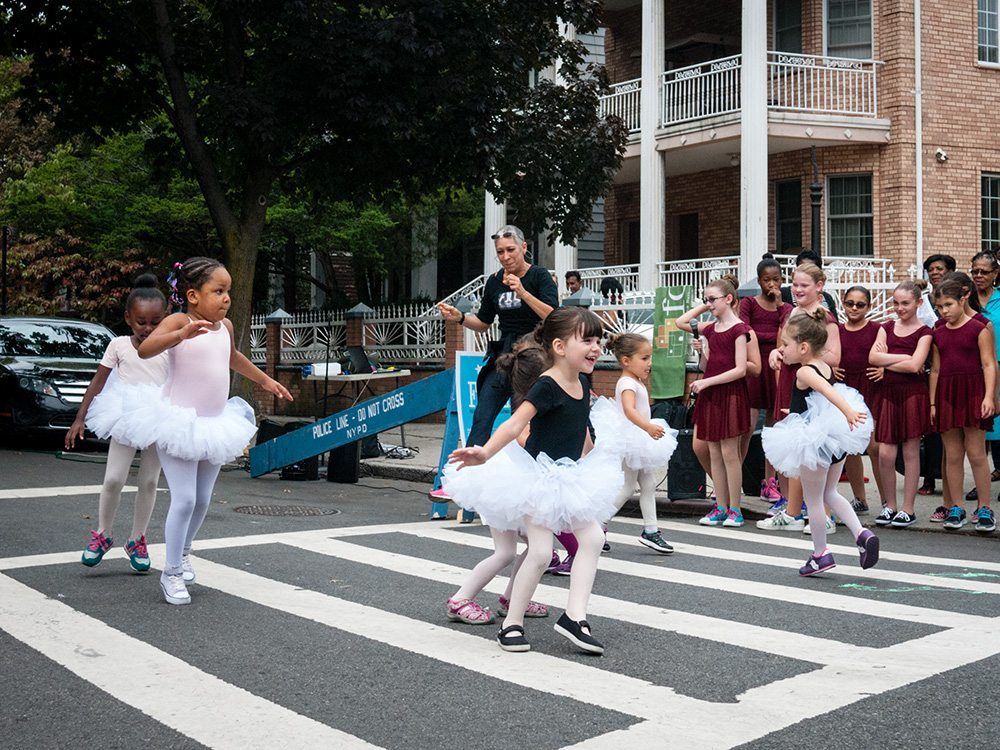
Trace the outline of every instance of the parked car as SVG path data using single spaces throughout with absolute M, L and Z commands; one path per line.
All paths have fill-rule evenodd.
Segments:
M 6 432 L 14 430 L 66 430 L 71 425 L 88 386 L 95 373 L 105 350 L 114 334 L 104 325 L 74 320 L 34 317 L 0 317 L 0 428 Z

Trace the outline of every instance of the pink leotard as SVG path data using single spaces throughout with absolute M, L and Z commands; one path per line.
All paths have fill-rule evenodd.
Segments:
M 183 341 L 169 350 L 170 366 L 164 393 L 173 405 L 195 409 L 199 417 L 216 416 L 222 413 L 229 395 L 230 377 L 231 338 L 227 328 L 221 321 L 216 329 Z

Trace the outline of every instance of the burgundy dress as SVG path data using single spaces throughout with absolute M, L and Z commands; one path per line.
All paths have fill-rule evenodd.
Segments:
M 776 310 L 769 310 L 761 306 L 755 297 L 746 297 L 740 301 L 739 316 L 757 335 L 761 359 L 761 374 L 755 377 L 747 376 L 747 384 L 750 407 L 773 411 L 777 388 L 776 372 L 768 365 L 769 354 L 777 347 L 777 332 L 793 309 L 791 305 L 782 302 Z
M 876 442 L 900 445 L 907 440 L 917 438 L 931 431 L 927 377 L 923 368 L 917 373 L 894 372 L 886 367 L 883 382 L 882 395 L 875 432 Z M 903 338 L 896 335 L 894 321 L 884 325 L 888 353 L 913 355 L 922 336 L 933 335 L 930 328 L 923 326 Z
M 698 393 L 694 413 L 694 421 L 699 439 L 710 442 L 715 442 L 741 435 L 750 431 L 749 403 L 746 378 L 741 378 L 730 382 L 709 387 Z M 714 322 L 703 329 L 703 335 L 709 346 L 709 356 L 704 377 L 712 377 L 734 368 L 736 341 L 740 336 L 748 336 L 750 329 L 745 323 L 739 322 L 725 331 L 716 334 Z
M 840 367 L 844 370 L 843 384 L 860 391 L 874 418 L 878 419 L 878 409 L 881 393 L 881 382 L 872 381 L 867 376 L 866 370 L 872 366 L 869 362 L 870 351 L 874 344 L 881 326 L 873 321 L 868 321 L 863 328 L 852 331 L 847 329 L 844 324 L 840 325 L 841 354 Z
M 973 317 L 958 328 L 950 328 L 945 325 L 936 325 L 933 333 L 934 343 L 939 353 L 939 374 L 935 401 L 936 409 L 936 428 L 940 433 L 956 428 L 974 428 L 991 430 L 993 419 L 981 419 L 981 406 L 985 393 L 985 381 L 979 353 L 978 336 L 986 327 Z
M 776 396 L 774 407 L 774 420 L 779 421 L 787 416 L 786 411 L 790 408 L 792 392 L 796 379 L 796 375 L 799 365 L 790 365 L 782 362 L 780 371 L 778 372 Z M 824 309 L 827 316 L 827 323 L 837 324 L 837 317 L 828 310 Z M 789 318 L 794 314 L 795 307 L 782 324 L 786 324 Z

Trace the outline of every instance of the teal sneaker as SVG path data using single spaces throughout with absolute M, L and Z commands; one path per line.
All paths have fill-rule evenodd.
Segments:
M 712 526 L 721 526 L 727 518 L 727 510 L 717 505 L 715 508 L 699 520 L 699 525 Z
M 91 530 L 91 539 L 82 555 L 81 561 L 85 566 L 92 567 L 97 566 L 102 560 L 105 553 L 110 550 L 113 544 L 113 540 L 109 537 L 105 537 L 104 534 L 95 530 Z
M 992 510 L 988 507 L 979 507 L 976 512 L 977 522 L 974 529 L 978 532 L 993 532 L 996 528 L 995 516 Z
M 148 554 L 146 539 L 142 534 L 138 539 L 130 540 L 123 546 L 129 558 L 130 565 L 133 570 L 138 573 L 145 573 L 149 571 L 151 564 Z
M 744 524 L 744 518 L 740 509 L 730 509 L 726 517 L 722 523 L 722 526 L 727 527 L 742 527 Z
M 955 530 L 960 529 L 966 524 L 967 518 L 965 510 L 958 505 L 954 505 L 950 509 L 943 525 L 944 529 Z

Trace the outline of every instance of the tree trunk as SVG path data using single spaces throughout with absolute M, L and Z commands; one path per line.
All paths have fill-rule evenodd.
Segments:
M 251 227 L 248 231 L 228 235 L 223 238 L 223 260 L 232 278 L 231 305 L 228 316 L 233 325 L 236 348 L 249 358 L 251 357 L 250 344 L 250 330 L 252 313 L 253 285 L 257 261 L 260 230 L 254 231 Z M 254 404 L 252 383 L 233 373 L 232 392 Z

